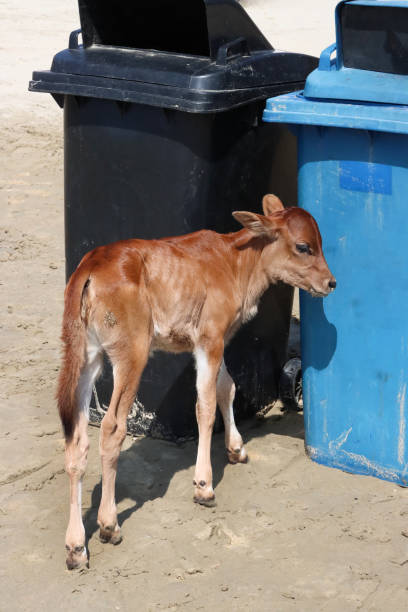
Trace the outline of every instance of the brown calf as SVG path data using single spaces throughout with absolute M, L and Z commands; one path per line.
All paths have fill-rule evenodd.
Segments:
M 247 461 L 247 455 L 233 416 L 234 384 L 226 369 L 223 358 L 224 348 L 240 326 L 255 315 L 260 298 L 270 284 L 280 280 L 305 290 L 316 296 L 325 296 L 337 286 L 323 255 L 321 238 L 317 224 L 310 214 L 299 208 L 285 208 L 276 196 L 268 195 L 263 198 L 263 215 L 247 212 L 234 212 L 234 216 L 245 228 L 225 236 L 206 230 L 183 236 L 158 240 L 128 240 L 97 248 L 85 256 L 70 279 L 65 292 L 65 306 L 62 335 L 64 354 L 58 389 L 58 404 L 66 439 L 66 470 L 70 478 L 70 517 L 66 535 L 67 565 L 70 570 L 87 562 L 84 528 L 81 515 L 81 483 L 85 471 L 89 444 L 87 435 L 88 413 L 93 385 L 101 370 L 103 350 L 107 353 L 113 367 L 114 387 L 110 404 L 101 424 L 100 447 L 102 466 L 102 496 L 98 514 L 101 540 L 116 543 L 121 541 L 115 501 L 115 482 L 118 456 L 126 434 L 127 416 L 138 388 L 138 384 L 150 352 L 156 350 L 194 353 L 197 371 L 197 398 L 196 411 L 199 439 L 194 481 L 194 500 L 205 505 L 214 499 L 210 453 L 211 439 L 217 402 L 224 420 L 226 446 L 229 460 L 234 463 Z

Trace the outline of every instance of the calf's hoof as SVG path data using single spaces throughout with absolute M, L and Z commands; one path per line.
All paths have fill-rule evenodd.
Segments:
M 121 530 L 117 524 L 114 526 L 104 526 L 100 525 L 99 538 L 102 543 L 110 543 L 114 545 L 118 545 L 122 540 Z
M 211 485 L 207 485 L 205 481 L 199 481 L 201 482 L 192 481 L 195 486 L 194 495 L 194 499 L 193 497 L 194 502 L 204 506 L 211 507 L 215 506 L 215 495 L 213 489 Z
M 67 556 L 66 561 L 66 565 L 69 570 L 80 569 L 85 567 L 89 567 L 88 556 L 87 551 L 85 546 L 79 546 L 73 547 L 66 545 Z
M 228 459 L 231 464 L 242 463 L 247 463 L 248 461 L 248 456 L 247 454 L 244 446 L 241 447 L 243 448 L 231 450 L 227 449 L 227 451 Z

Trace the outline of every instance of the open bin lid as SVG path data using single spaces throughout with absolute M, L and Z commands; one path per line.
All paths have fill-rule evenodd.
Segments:
M 50 71 L 34 72 L 29 90 L 51 93 L 62 107 L 64 94 L 146 104 L 192 112 L 213 112 L 220 111 L 302 87 L 306 76 L 317 66 L 317 59 L 311 56 L 274 50 L 236 0 L 118 0 L 113 4 L 106 0 L 79 0 L 81 28 L 70 35 L 69 48 L 55 55 Z M 79 44 L 81 29 L 83 44 Z
M 321 55 L 318 69 L 309 75 L 305 87 L 304 94 L 306 98 L 323 99 L 351 100 L 395 104 L 408 104 L 408 0 L 344 0 L 336 6 L 336 43 L 324 50 Z

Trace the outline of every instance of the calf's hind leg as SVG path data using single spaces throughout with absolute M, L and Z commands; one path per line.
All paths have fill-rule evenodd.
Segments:
M 74 426 L 72 437 L 66 442 L 65 457 L 65 468 L 70 480 L 70 515 L 65 540 L 67 555 L 66 562 L 68 569 L 75 569 L 87 564 L 88 560 L 85 542 L 85 531 L 82 519 L 81 499 L 82 495 L 82 480 L 86 469 L 89 441 L 87 432 L 89 415 L 89 406 L 91 399 L 92 387 L 102 368 L 102 360 L 99 352 L 94 352 L 88 347 L 87 361 L 82 370 L 76 392 L 76 399 L 78 410 L 78 416 Z
M 218 377 L 216 390 L 217 394 L 217 402 L 223 417 L 225 432 L 225 443 L 230 463 L 243 463 L 247 462 L 248 458 L 246 451 L 244 447 L 242 438 L 236 427 L 234 418 L 233 405 L 235 394 L 235 385 L 227 370 L 223 359 Z
M 100 442 L 100 451 L 102 467 L 102 495 L 98 515 L 98 523 L 100 527 L 100 541 L 119 544 L 122 538 L 117 519 L 117 511 L 115 497 L 115 484 L 118 460 L 122 444 L 126 436 L 127 426 L 127 417 L 135 397 L 143 370 L 147 361 L 149 348 L 147 338 L 138 343 L 137 348 L 128 346 L 120 351 L 120 356 L 111 355 L 114 375 L 114 385 L 112 397 L 108 410 L 101 423 Z
M 88 422 L 86 415 L 82 412 L 79 416 L 77 424 L 75 425 L 72 437 L 66 444 L 65 459 L 65 468 L 70 480 L 70 515 L 65 540 L 65 546 L 67 553 L 66 564 L 68 569 L 75 569 L 87 564 L 88 560 L 85 544 L 85 531 L 82 519 L 81 499 L 82 497 L 82 479 L 86 469 L 89 444 L 87 432 Z

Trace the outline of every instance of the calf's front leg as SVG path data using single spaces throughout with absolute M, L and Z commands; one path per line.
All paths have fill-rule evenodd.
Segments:
M 199 438 L 197 457 L 194 480 L 194 501 L 204 505 L 212 505 L 215 498 L 212 483 L 211 450 L 211 442 L 216 410 L 216 385 L 223 354 L 223 345 L 215 344 L 209 347 L 199 347 L 195 352 L 197 372 L 197 393 L 196 414 L 198 426 Z
M 244 447 L 242 438 L 236 426 L 234 418 L 233 405 L 235 394 L 235 385 L 227 370 L 223 359 L 218 377 L 216 390 L 217 396 L 217 402 L 223 417 L 225 432 L 225 441 L 228 457 L 230 463 L 246 463 L 249 458 Z

